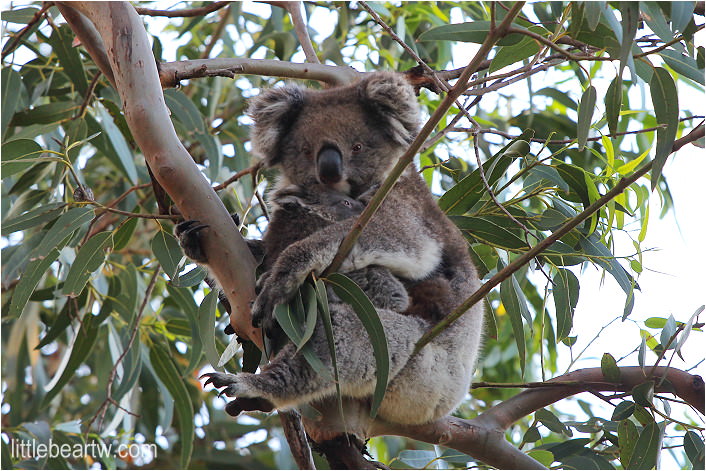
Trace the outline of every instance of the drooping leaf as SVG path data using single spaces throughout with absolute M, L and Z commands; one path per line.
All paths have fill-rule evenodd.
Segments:
M 166 231 L 162 230 L 157 233 L 153 238 L 151 244 L 152 251 L 161 265 L 166 274 L 172 279 L 176 277 L 179 263 L 183 257 L 183 253 L 175 237 Z
M 684 435 L 683 446 L 686 454 L 692 464 L 693 469 L 700 469 L 704 468 L 704 442 L 695 431 L 689 431 Z
M 69 77 L 80 95 L 85 95 L 88 87 L 84 65 L 77 48 L 73 47 L 72 42 L 75 36 L 71 29 L 68 25 L 62 25 L 61 27 L 55 28 L 48 41 L 57 57 L 64 71 Z
M 18 107 L 21 94 L 21 89 L 23 86 L 21 75 L 11 67 L 3 67 L 0 76 L 2 103 L 0 114 L 0 137 L 4 136 L 11 120 Z M 5 160 L 4 149 L 2 159 Z M 3 176 L 4 179 L 4 171 Z
M 210 363 L 212 367 L 218 370 L 222 369 L 218 365 L 220 357 L 216 349 L 215 340 L 215 318 L 216 306 L 218 302 L 218 292 L 212 289 L 204 298 L 198 310 L 198 316 L 199 332 L 204 351 L 206 358 Z
M 651 178 L 651 186 L 653 190 L 656 186 L 667 158 L 671 153 L 678 126 L 679 114 L 679 106 L 676 86 L 669 72 L 662 67 L 655 68 L 653 77 L 650 83 L 650 90 L 657 123 L 661 125 L 666 125 L 666 128 L 660 128 L 657 132 L 657 140 Z
M 652 421 L 646 425 L 640 433 L 635 445 L 627 467 L 629 469 L 652 469 L 656 467 L 658 455 L 661 448 L 662 436 L 662 431 L 660 427 L 656 422 Z
M 183 469 L 188 469 L 193 449 L 195 431 L 193 418 L 194 414 L 191 399 L 181 374 L 174 363 L 168 351 L 158 343 L 154 342 L 151 347 L 149 353 L 150 362 L 160 380 L 168 390 L 174 401 L 179 425 L 179 438 L 181 447 L 180 466 Z
M 68 272 L 62 291 L 63 294 L 72 297 L 76 297 L 83 289 L 91 275 L 102 265 L 106 258 L 106 250 L 111 250 L 113 243 L 112 232 L 108 231 L 96 234 L 92 237 L 82 246 Z
M 596 98 L 596 89 L 591 85 L 586 89 L 581 98 L 579 106 L 578 115 L 577 142 L 578 141 L 578 149 L 581 150 L 585 147 L 592 120 L 592 117 L 595 110 Z
M 572 328 L 574 312 L 579 298 L 579 281 L 571 270 L 559 269 L 553 279 L 554 287 L 553 293 L 556 315 L 556 338 L 558 342 L 561 341 L 568 336 Z
M 651 407 L 653 402 L 654 392 L 654 381 L 647 381 L 647 382 L 640 384 L 636 386 L 632 389 L 632 395 L 635 403 L 645 407 Z
M 500 292 L 501 300 L 509 316 L 512 327 L 513 335 L 518 349 L 521 371 L 524 375 L 525 365 L 525 338 L 522 320 L 524 313 L 527 309 L 526 302 L 523 294 L 517 292 L 515 288 L 517 282 L 513 283 L 514 279 L 513 275 L 501 283 Z
M 697 63 L 697 60 L 683 53 L 671 49 L 667 49 L 660 52 L 659 54 L 664 60 L 666 64 L 679 74 L 692 80 L 704 86 L 704 68 Z
M 338 272 L 328 276 L 325 281 L 329 283 L 340 298 L 351 306 L 363 325 L 369 337 L 373 350 L 376 362 L 376 385 L 371 404 L 371 417 L 375 417 L 384 396 L 388 381 L 390 364 L 387 340 L 383 327 L 376 310 L 364 292 L 348 277 Z
M 606 92 L 604 100 L 606 112 L 606 118 L 608 125 L 609 131 L 612 135 L 618 132 L 618 125 L 622 103 L 622 77 L 616 76 L 611 82 Z

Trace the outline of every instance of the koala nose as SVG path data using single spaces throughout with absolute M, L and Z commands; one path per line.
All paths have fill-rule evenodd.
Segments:
M 334 147 L 324 147 L 319 153 L 317 157 L 317 171 L 320 182 L 326 184 L 334 184 L 340 182 L 343 176 L 343 160 L 340 151 Z

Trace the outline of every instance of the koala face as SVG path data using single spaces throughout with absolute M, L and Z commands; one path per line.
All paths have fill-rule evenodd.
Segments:
M 267 166 L 279 168 L 283 184 L 310 185 L 320 183 L 332 189 L 356 196 L 383 180 L 414 137 L 418 129 L 418 110 L 416 98 L 411 85 L 400 75 L 388 72 L 370 73 L 354 85 L 323 90 L 311 90 L 291 85 L 266 91 L 252 101 L 249 111 L 255 122 L 252 132 L 253 151 L 262 158 Z

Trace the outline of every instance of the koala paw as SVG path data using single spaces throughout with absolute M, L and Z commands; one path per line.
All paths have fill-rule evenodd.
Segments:
M 274 405 L 269 401 L 262 398 L 236 398 L 228 403 L 225 407 L 225 411 L 230 415 L 234 417 L 238 416 L 242 412 L 256 411 L 265 412 L 270 412 L 274 409 Z
M 200 231 L 208 227 L 207 225 L 201 223 L 197 220 L 186 220 L 176 225 L 174 229 L 174 233 L 186 256 L 195 261 L 201 263 L 207 263 L 207 258 L 204 253 L 201 246 L 201 238 Z
M 204 387 L 211 384 L 218 389 L 220 389 L 219 396 L 225 395 L 231 397 L 258 397 L 258 394 L 251 390 L 248 383 L 244 378 L 247 374 L 242 373 L 237 375 L 217 372 L 203 374 L 200 379 L 206 377 L 208 378 L 204 384 Z

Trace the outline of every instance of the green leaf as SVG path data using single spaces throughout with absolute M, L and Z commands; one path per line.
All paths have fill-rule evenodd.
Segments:
M 23 86 L 21 75 L 16 71 L 10 67 L 3 67 L 2 71 L 0 74 L 2 105 L 0 113 L 0 137 L 4 136 L 10 122 L 18 107 L 20 98 L 22 94 L 21 90 Z M 3 146 L 3 160 L 5 160 L 5 151 Z
M 345 302 L 351 305 L 354 311 L 361 321 L 370 339 L 376 362 L 376 372 L 377 378 L 371 406 L 371 417 L 375 417 L 384 396 L 389 377 L 389 356 L 387 339 L 383 327 L 376 310 L 363 291 L 349 278 L 339 272 L 328 276 L 326 280 L 333 288 L 335 293 Z
M 600 4 L 605 2 L 593 1 L 591 2 L 583 2 L 584 10 L 584 17 L 586 21 L 588 28 L 594 32 L 600 22 L 602 10 Z
M 518 251 L 527 249 L 527 243 L 521 236 L 522 230 L 516 223 L 506 216 L 449 216 L 452 221 L 471 241 L 479 241 L 488 245 L 505 249 Z
M 139 218 L 129 218 L 115 231 L 114 238 L 114 250 L 117 251 L 121 250 L 126 247 L 130 240 L 135 230 Z
M 556 336 L 557 342 L 561 341 L 568 336 L 572 328 L 574 312 L 579 298 L 579 281 L 571 270 L 559 269 L 553 279 L 554 287 L 553 293 L 556 315 Z
M 339 415 L 343 420 L 343 410 L 342 395 L 339 378 L 339 373 L 335 348 L 335 342 L 331 317 L 328 302 L 328 296 L 324 282 L 320 279 L 316 279 L 314 285 L 318 306 L 318 312 L 320 313 L 326 336 L 333 367 L 334 377 L 337 394 L 337 400 L 339 411 Z
M 28 169 L 37 163 L 35 159 L 40 157 L 45 152 L 35 141 L 27 139 L 17 139 L 3 144 L 1 152 L 2 156 L 1 173 L 3 179 Z
M 608 353 L 604 353 L 601 362 L 601 370 L 604 377 L 606 381 L 613 383 L 618 383 L 620 380 L 621 373 L 615 359 L 612 355 Z
M 19 317 L 27 302 L 37 286 L 41 278 L 51 265 L 59 256 L 59 249 L 53 249 L 44 255 L 33 259 L 29 262 L 18 283 L 15 287 L 10 302 L 10 307 L 8 313 L 8 317 L 12 319 Z
M 429 450 L 401 450 L 398 456 L 399 460 L 413 469 L 425 469 L 434 462 L 436 461 L 437 455 L 435 451 Z
M 76 297 L 83 289 L 91 275 L 94 272 L 102 265 L 106 258 L 106 250 L 110 250 L 113 245 L 112 232 L 107 231 L 96 234 L 92 237 L 82 246 L 69 270 L 62 290 L 62 294 L 72 297 Z
M 650 83 L 650 90 L 657 123 L 666 125 L 666 128 L 662 128 L 657 131 L 656 147 L 651 179 L 651 187 L 654 191 L 667 158 L 671 154 L 678 127 L 679 109 L 678 96 L 676 86 L 669 72 L 663 68 L 657 67 L 654 71 L 653 77 Z
M 525 336 L 522 321 L 522 317 L 527 317 L 529 314 L 524 295 L 516 289 L 517 283 L 513 275 L 501 283 L 500 292 L 501 300 L 508 314 L 512 326 L 513 334 L 518 350 L 521 372 L 524 376 L 525 364 Z
M 614 410 L 611 419 L 613 421 L 622 421 L 629 418 L 633 413 L 635 409 L 635 404 L 631 401 L 622 401 Z
M 41 255 L 51 249 L 56 247 L 71 234 L 78 230 L 82 226 L 90 221 L 95 215 L 93 209 L 89 207 L 78 207 L 70 209 L 59 218 L 49 230 L 35 250 L 35 254 Z
M 621 15 L 622 39 L 620 47 L 618 76 L 621 77 L 625 66 L 632 61 L 632 57 L 631 53 L 640 18 L 639 2 L 621 2 L 619 5 Z M 631 70 L 634 70 L 634 63 L 631 63 Z
M 531 457 L 538 461 L 543 465 L 548 468 L 549 468 L 551 464 L 555 461 L 554 455 L 550 451 L 539 449 L 528 450 L 527 454 Z
M 95 316 L 89 313 L 83 317 L 80 328 L 75 337 L 74 343 L 70 348 L 70 352 L 65 353 L 69 358 L 59 378 L 43 399 L 41 407 L 44 408 L 48 406 L 51 401 L 63 388 L 73 376 L 76 370 L 85 360 L 92 351 L 94 345 L 97 339 L 98 323 Z
M 674 317 L 670 315 L 666 322 L 664 327 L 661 332 L 660 337 L 660 342 L 662 346 L 666 349 L 673 349 L 676 344 L 676 340 L 671 338 L 675 335 L 677 327 Z
M 606 118 L 608 125 L 609 131 L 612 135 L 618 132 L 618 125 L 622 103 L 622 79 L 617 75 L 611 82 L 607 90 L 604 100 L 606 111 Z
M 68 25 L 62 25 L 61 27 L 55 28 L 48 41 L 57 57 L 64 71 L 75 85 L 77 90 L 82 96 L 86 94 L 88 88 L 88 84 L 84 68 L 84 63 L 81 59 L 78 48 L 73 47 L 72 43 L 74 38 L 74 34 Z
M 208 270 L 201 266 L 197 266 L 197 267 L 184 274 L 179 274 L 176 278 L 172 279 L 171 284 L 177 287 L 190 287 L 195 286 L 199 284 L 206 278 L 208 274 Z
M 179 437 L 181 448 L 180 467 L 183 469 L 188 469 L 193 449 L 194 439 L 194 424 L 193 420 L 194 414 L 190 395 L 183 380 L 181 375 L 173 361 L 170 353 L 159 344 L 155 342 L 150 349 L 150 361 L 156 374 L 167 389 L 175 402 L 175 406 L 179 425 Z
M 558 433 L 565 435 L 568 435 L 568 431 L 566 426 L 558 419 L 559 418 L 547 409 L 538 409 L 535 414 L 535 420 L 536 420 L 553 432 Z
M 654 381 L 648 381 L 634 387 L 631 392 L 635 403 L 645 407 L 652 407 L 654 394 Z
M 213 290 L 205 296 L 198 309 L 199 329 L 201 340 L 206 358 L 214 369 L 223 370 L 218 365 L 220 356 L 217 351 L 215 343 L 215 318 L 216 306 L 218 302 L 218 292 Z
M 490 32 L 490 21 L 474 21 L 465 23 L 453 24 L 448 24 L 434 27 L 424 32 L 418 37 L 418 41 L 455 41 L 462 42 L 483 43 Z M 510 34 L 496 43 L 501 46 L 507 46 L 519 43 L 523 40 L 524 36 L 520 34 Z M 522 29 L 524 29 L 516 25 L 512 26 Z
M 527 443 L 533 443 L 538 441 L 542 438 L 539 432 L 539 429 L 535 426 L 533 426 L 528 428 L 528 429 L 525 433 L 522 439 L 522 442 Z
M 7 10 L 2 12 L 1 17 L 2 21 L 6 21 L 11 23 L 22 24 L 28 24 L 32 20 L 34 16 L 40 9 L 34 8 L 27 8 L 22 8 L 11 10 Z M 4 98 L 3 101 L 4 104 Z
M 546 96 L 551 98 L 555 101 L 560 103 L 566 107 L 573 110 L 578 110 L 578 104 L 567 94 L 555 88 L 545 87 L 535 92 L 535 95 L 539 95 Z
M 112 117 L 103 106 L 96 106 L 96 115 L 99 120 L 101 127 L 105 133 L 114 151 L 114 154 L 110 152 L 106 154 L 111 160 L 122 172 L 127 178 L 130 183 L 136 184 L 138 177 L 132 153 L 122 133 L 114 121 Z
M 696 432 L 692 431 L 688 431 L 684 436 L 683 445 L 686 454 L 692 464 L 693 469 L 704 469 L 704 442 Z
M 302 312 L 297 312 L 295 308 L 296 302 L 291 302 L 288 304 L 280 304 L 275 307 L 274 315 L 280 326 L 284 332 L 293 343 L 298 346 L 300 352 L 318 375 L 328 380 L 334 380 L 329 370 L 320 358 L 314 352 L 309 343 L 302 343 L 303 334 L 302 327 L 304 323 L 304 316 Z
M 152 251 L 170 279 L 174 279 L 177 275 L 179 263 L 184 255 L 175 237 L 163 230 L 157 233 L 152 240 L 151 245 Z
M 532 56 L 539 52 L 539 44 L 533 39 L 529 37 L 525 37 L 518 43 L 513 45 L 503 46 L 499 48 L 495 56 L 493 58 L 489 70 L 491 74 L 507 66 L 515 63 Z
M 679 74 L 692 80 L 704 86 L 704 68 L 699 66 L 696 59 L 672 49 L 667 49 L 660 52 L 659 54 L 664 60 L 666 64 Z
M 15 114 L 10 124 L 16 126 L 27 126 L 39 124 L 53 124 L 67 119 L 72 117 L 78 107 L 74 102 L 53 102 L 46 104 L 40 105 L 33 108 L 22 111 Z
M 661 448 L 662 436 L 662 432 L 658 424 L 653 421 L 647 424 L 640 433 L 635 445 L 627 467 L 629 469 L 652 469 L 656 467 L 658 455 Z
M 164 92 L 165 101 L 171 112 L 172 118 L 181 122 L 189 132 L 205 132 L 204 120 L 198 109 L 190 99 L 180 90 L 169 89 Z
M 305 327 L 304 332 L 302 335 L 302 342 L 307 343 L 312 336 L 316 327 L 317 315 L 317 301 L 316 292 L 310 283 L 307 283 L 302 286 L 302 297 L 306 302 L 304 303 L 305 309 Z
M 581 98 L 578 113 L 578 120 L 577 137 L 579 150 L 582 150 L 586 144 L 591 124 L 596 102 L 596 89 L 591 85 L 586 89 Z
M 18 216 L 2 221 L 1 235 L 6 236 L 12 233 L 34 227 L 47 222 L 52 221 L 60 216 L 66 206 L 66 203 L 52 203 L 43 205 L 36 209 L 28 211 Z
M 442 211 L 450 215 L 461 215 L 469 210 L 485 195 L 486 191 L 478 168 L 441 196 L 438 203 Z M 522 135 L 508 144 L 483 164 L 483 170 L 489 185 L 495 184 L 503 175 L 515 158 L 523 156 L 530 152 L 529 144 L 523 139 L 531 137 L 531 131 L 525 131 Z

